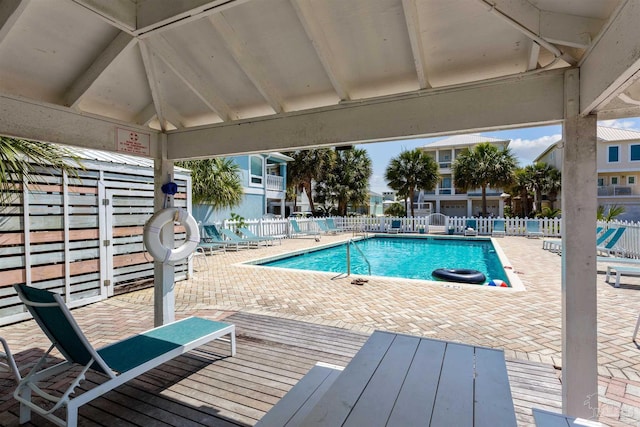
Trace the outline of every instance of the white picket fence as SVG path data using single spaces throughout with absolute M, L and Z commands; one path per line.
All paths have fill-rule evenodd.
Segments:
M 335 226 L 347 231 L 387 232 L 395 221 L 400 227 L 400 232 L 412 233 L 431 232 L 458 234 L 462 234 L 469 220 L 475 220 L 478 235 L 491 235 L 496 220 L 503 220 L 505 224 L 505 235 L 510 236 L 527 236 L 527 222 L 536 221 L 544 237 L 561 238 L 561 219 L 553 218 L 484 218 L 446 217 L 444 225 L 439 222 L 437 226 L 429 225 L 430 217 L 422 217 L 334 217 Z M 613 221 L 609 222 L 598 222 L 598 226 L 605 228 L 620 227 L 627 228 L 616 246 L 630 257 L 640 259 L 640 222 Z M 270 236 L 289 237 L 293 234 L 288 219 L 252 219 L 244 221 L 247 227 L 256 234 L 262 236 Z M 296 219 L 302 231 L 311 232 L 321 232 L 314 218 Z M 235 229 L 237 225 L 236 221 L 225 220 L 221 225 L 226 228 Z

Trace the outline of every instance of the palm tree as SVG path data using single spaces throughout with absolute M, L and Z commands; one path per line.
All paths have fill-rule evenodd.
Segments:
M 413 203 L 415 192 L 419 190 L 431 190 L 435 188 L 439 179 L 438 166 L 434 159 L 425 153 L 421 149 L 417 148 L 416 149 L 402 152 L 396 157 L 391 160 L 385 172 L 385 178 L 388 182 L 389 187 L 395 190 L 400 194 L 408 196 L 410 203 L 411 216 L 414 217 L 414 205 Z
M 496 146 L 488 142 L 478 144 L 473 148 L 464 150 L 456 159 L 453 163 L 452 168 L 456 186 L 464 191 L 475 188 L 481 188 L 482 194 L 482 215 L 487 215 L 486 188 L 491 185 L 496 188 L 500 187 L 504 187 L 512 183 L 514 179 L 514 171 L 518 165 L 515 157 L 507 147 L 500 149 Z
M 324 171 L 332 167 L 334 160 L 334 152 L 330 149 L 314 149 L 310 150 L 300 150 L 295 152 L 283 153 L 295 159 L 287 164 L 287 185 L 301 191 L 305 192 L 309 201 L 310 209 L 313 213 L 315 210 L 312 189 L 312 183 L 319 181 Z
M 198 160 L 176 162 L 176 166 L 192 170 L 192 186 L 193 202 L 196 204 L 211 204 L 214 210 L 218 210 L 226 208 L 233 208 L 241 203 L 243 195 L 243 190 L 239 174 L 239 166 L 230 159 L 224 158 L 214 158 L 210 159 Z
M 335 153 L 335 164 L 324 172 L 316 184 L 316 192 L 318 199 L 321 203 L 336 203 L 338 215 L 345 216 L 349 205 L 356 207 L 366 205 L 369 199 L 369 179 L 372 174 L 372 169 L 371 160 L 368 155 L 366 150 L 353 148 L 352 149 L 339 151 Z
M 31 141 L 27 140 L 0 136 L 0 206 L 6 205 L 11 198 L 11 191 L 16 189 L 15 184 L 24 182 L 37 184 L 34 174 L 36 165 L 50 167 L 64 171 L 70 176 L 78 177 L 77 168 L 83 168 L 77 156 L 73 155 L 70 151 L 60 146 L 48 143 Z
M 542 207 L 541 205 L 543 192 L 549 192 L 554 189 L 556 192 L 559 187 L 559 171 L 554 166 L 541 162 L 537 162 L 531 165 L 528 165 L 524 168 L 528 183 L 529 190 L 533 192 L 535 196 L 534 201 L 534 209 L 536 212 L 540 212 Z
M 615 204 L 608 207 L 608 208 L 605 214 L 605 208 L 603 205 L 599 205 L 597 209 L 597 220 L 604 221 L 608 222 L 614 220 L 618 216 L 626 212 L 625 206 L 620 206 Z
M 552 166 L 546 178 L 543 190 L 546 193 L 551 204 L 551 208 L 554 209 L 554 204 L 561 189 L 561 172 L 556 168 Z

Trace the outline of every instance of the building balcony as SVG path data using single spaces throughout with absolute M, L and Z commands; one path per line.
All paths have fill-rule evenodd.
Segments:
M 629 196 L 634 195 L 633 189 L 628 186 L 608 185 L 610 186 L 599 186 L 597 190 L 597 194 L 599 197 L 616 196 Z
M 284 191 L 285 189 L 285 182 L 284 177 L 275 175 L 266 175 L 266 188 L 267 190 L 278 191 Z

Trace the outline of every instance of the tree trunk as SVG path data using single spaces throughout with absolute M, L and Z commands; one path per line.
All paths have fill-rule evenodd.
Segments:
M 487 185 L 485 185 L 481 187 L 482 192 L 482 217 L 486 217 L 487 215 L 487 208 L 486 189 Z
M 413 204 L 414 192 L 412 188 L 409 193 L 409 201 L 411 213 L 411 217 L 414 217 L 414 202 Z
M 308 181 L 303 183 L 303 187 L 305 192 L 307 195 L 309 202 L 309 206 L 312 213 L 316 211 L 315 210 L 312 193 L 311 183 L 312 182 Z

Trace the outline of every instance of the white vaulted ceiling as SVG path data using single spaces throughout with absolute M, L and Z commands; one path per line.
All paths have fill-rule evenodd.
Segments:
M 399 96 L 420 96 L 451 88 L 487 84 L 504 77 L 550 73 L 554 69 L 582 66 L 589 69 L 596 83 L 580 108 L 584 114 L 597 112 L 603 117 L 640 115 L 640 86 L 638 79 L 638 52 L 630 51 L 627 65 L 624 54 L 609 51 L 616 37 L 634 38 L 634 34 L 615 35 L 615 30 L 627 14 L 634 18 L 637 0 L 201 0 L 2 0 L 0 7 L 0 94 L 7 100 L 66 108 L 72 113 L 170 132 L 186 130 L 205 125 L 225 125 L 340 106 L 380 102 Z M 616 62 L 612 76 L 598 74 Z M 600 38 L 604 39 L 602 53 L 595 48 Z M 301 141 L 299 145 L 312 145 L 318 141 Z

